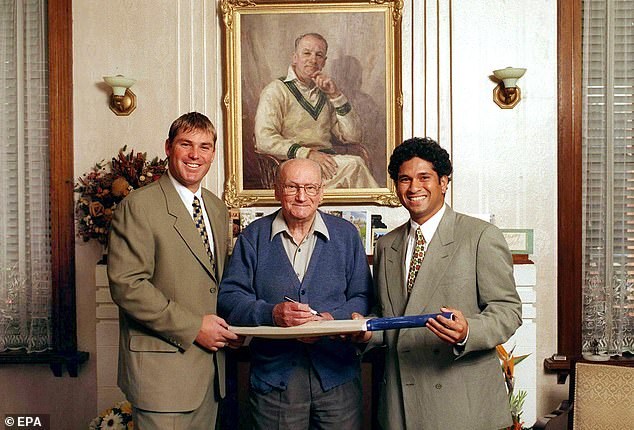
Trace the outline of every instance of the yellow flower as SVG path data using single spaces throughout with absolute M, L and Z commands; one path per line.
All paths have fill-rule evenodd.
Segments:
M 128 401 L 124 401 L 119 404 L 120 408 L 123 413 L 131 414 L 132 413 L 132 409 L 131 405 Z
M 529 354 L 518 356 L 512 356 L 514 348 L 509 352 L 506 351 L 503 345 L 498 345 L 496 348 L 498 356 L 502 363 L 503 371 L 507 380 L 512 380 L 514 376 L 514 369 L 515 365 L 519 363 L 525 359 Z
M 118 177 L 113 181 L 112 186 L 112 195 L 119 197 L 126 197 L 129 193 L 129 189 L 130 185 L 126 179 L 122 177 Z

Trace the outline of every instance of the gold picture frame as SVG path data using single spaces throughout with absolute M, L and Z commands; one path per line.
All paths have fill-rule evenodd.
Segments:
M 222 18 L 224 94 L 223 102 L 226 175 L 224 198 L 229 207 L 275 204 L 272 186 L 275 165 L 286 158 L 256 151 L 257 138 L 255 119 L 261 92 L 265 87 L 278 79 L 282 81 L 286 77 L 294 50 L 295 39 L 301 34 L 314 33 L 322 34 L 328 44 L 327 61 L 323 71 L 331 77 L 348 101 L 358 119 L 363 136 L 359 145 L 344 145 L 343 151 L 334 153 L 356 155 L 349 148 L 362 150 L 362 161 L 378 186 L 369 188 L 326 188 L 324 195 L 324 203 L 368 203 L 393 206 L 400 205 L 387 171 L 389 158 L 396 144 L 401 142 L 402 126 L 401 38 L 402 0 L 292 1 L 274 0 L 220 0 Z

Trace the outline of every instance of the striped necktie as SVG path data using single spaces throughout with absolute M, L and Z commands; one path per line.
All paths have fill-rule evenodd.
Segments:
M 197 229 L 201 237 L 207 253 L 211 263 L 215 271 L 215 263 L 211 249 L 204 220 L 202 213 L 200 201 L 199 201 L 198 197 L 194 196 L 193 204 L 193 218 Z
M 409 269 L 407 283 L 407 293 L 410 294 L 413 288 L 414 283 L 418 272 L 424 259 L 425 253 L 424 249 L 425 241 L 420 226 L 416 231 L 416 240 L 411 259 Z

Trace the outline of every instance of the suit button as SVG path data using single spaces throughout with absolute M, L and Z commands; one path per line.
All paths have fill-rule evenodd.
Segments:
M 442 385 L 440 384 L 436 384 L 435 387 L 437 389 L 442 389 Z
M 216 288 L 213 287 L 209 289 L 210 293 L 212 293 L 212 294 L 216 292 Z
M 305 291 L 303 288 L 300 292 L 301 295 L 305 295 Z

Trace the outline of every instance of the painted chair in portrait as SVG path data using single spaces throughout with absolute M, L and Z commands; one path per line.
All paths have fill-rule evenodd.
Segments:
M 278 158 L 270 154 L 260 153 L 256 151 L 256 156 L 259 172 L 261 189 L 270 189 L 274 188 L 276 170 L 283 161 Z M 359 143 L 345 144 L 335 140 L 333 143 L 333 150 L 340 155 L 355 155 L 361 157 L 365 164 L 371 169 L 371 159 L 368 151 L 364 145 Z

